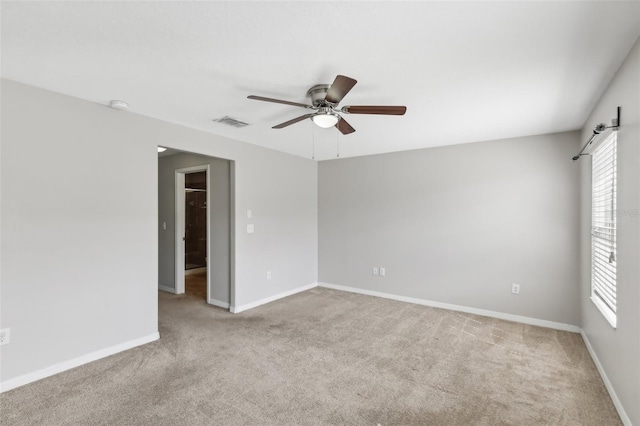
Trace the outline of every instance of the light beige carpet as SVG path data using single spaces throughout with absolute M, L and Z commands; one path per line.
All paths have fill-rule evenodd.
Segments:
M 414 425 L 620 425 L 616 411 L 579 335 L 477 316 L 326 289 L 318 288 L 235 315 L 209 305 L 191 296 L 159 295 L 160 340 L 0 395 L 1 425 Z

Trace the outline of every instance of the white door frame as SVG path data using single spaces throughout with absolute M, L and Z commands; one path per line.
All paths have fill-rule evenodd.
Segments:
M 211 255 L 210 251 L 211 239 L 211 232 L 210 215 L 211 202 L 210 167 L 207 163 L 206 165 L 183 168 L 175 170 L 175 273 L 175 294 L 183 294 L 185 291 L 185 229 L 186 222 L 185 213 L 185 174 L 206 171 L 206 202 L 207 206 L 206 225 L 206 230 L 207 240 L 206 245 L 207 267 L 207 295 L 206 302 L 210 303 L 211 293 Z

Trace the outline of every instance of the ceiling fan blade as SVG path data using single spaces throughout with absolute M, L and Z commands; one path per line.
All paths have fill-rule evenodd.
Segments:
M 300 116 L 291 120 L 287 121 L 272 127 L 274 129 L 280 129 L 296 123 L 303 120 L 308 118 L 314 115 L 315 114 L 307 114 Z
M 338 104 L 349 91 L 354 87 L 357 82 L 356 80 L 342 75 L 338 75 L 335 79 L 327 93 L 325 97 L 326 101 L 334 104 Z
M 301 107 L 306 108 L 312 108 L 312 106 L 310 105 L 287 101 L 264 97 L 252 95 L 251 95 L 247 97 L 249 99 L 263 101 L 277 103 L 288 105 Z
M 352 114 L 368 114 L 391 115 L 404 115 L 406 111 L 406 106 L 346 106 L 341 109 L 342 112 Z
M 341 133 L 345 135 L 348 134 L 355 132 L 355 130 L 345 119 L 341 117 L 339 121 L 337 122 L 335 126 Z

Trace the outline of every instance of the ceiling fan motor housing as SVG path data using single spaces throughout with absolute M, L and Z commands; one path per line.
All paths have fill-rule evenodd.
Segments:
M 331 85 L 327 84 L 319 84 L 315 85 L 308 90 L 307 95 L 311 100 L 313 107 L 320 107 L 329 104 L 325 100 L 326 95 Z

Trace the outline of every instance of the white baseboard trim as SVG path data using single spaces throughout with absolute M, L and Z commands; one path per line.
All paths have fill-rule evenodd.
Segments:
M 150 335 L 129 341 L 96 351 L 73 359 L 56 364 L 40 370 L 17 377 L 0 383 L 0 393 L 28 384 L 91 362 L 142 345 L 159 339 L 159 333 L 157 332 Z
M 338 290 L 379 297 L 399 301 L 427 306 L 445 309 L 511 321 L 548 328 L 578 333 L 581 331 L 580 327 L 573 325 L 555 322 L 511 314 L 457 305 L 391 294 L 351 287 L 321 282 L 317 286 Z
M 219 300 L 213 299 L 209 299 L 208 303 L 212 305 L 226 309 L 227 309 L 231 306 L 230 305 L 228 302 L 224 302 Z
M 175 289 L 171 287 L 160 285 L 159 284 L 158 288 L 161 292 L 162 291 L 170 293 L 175 294 Z
M 622 421 L 625 426 L 633 426 L 631 421 L 623 407 L 623 406 L 616 393 L 598 357 L 583 329 L 580 333 L 590 355 L 600 375 Z
M 239 313 L 246 310 L 251 309 L 256 307 L 291 295 L 314 288 L 318 286 L 318 283 L 312 283 L 307 285 L 290 290 L 253 302 L 244 305 L 238 306 L 232 306 L 230 310 L 233 313 Z

